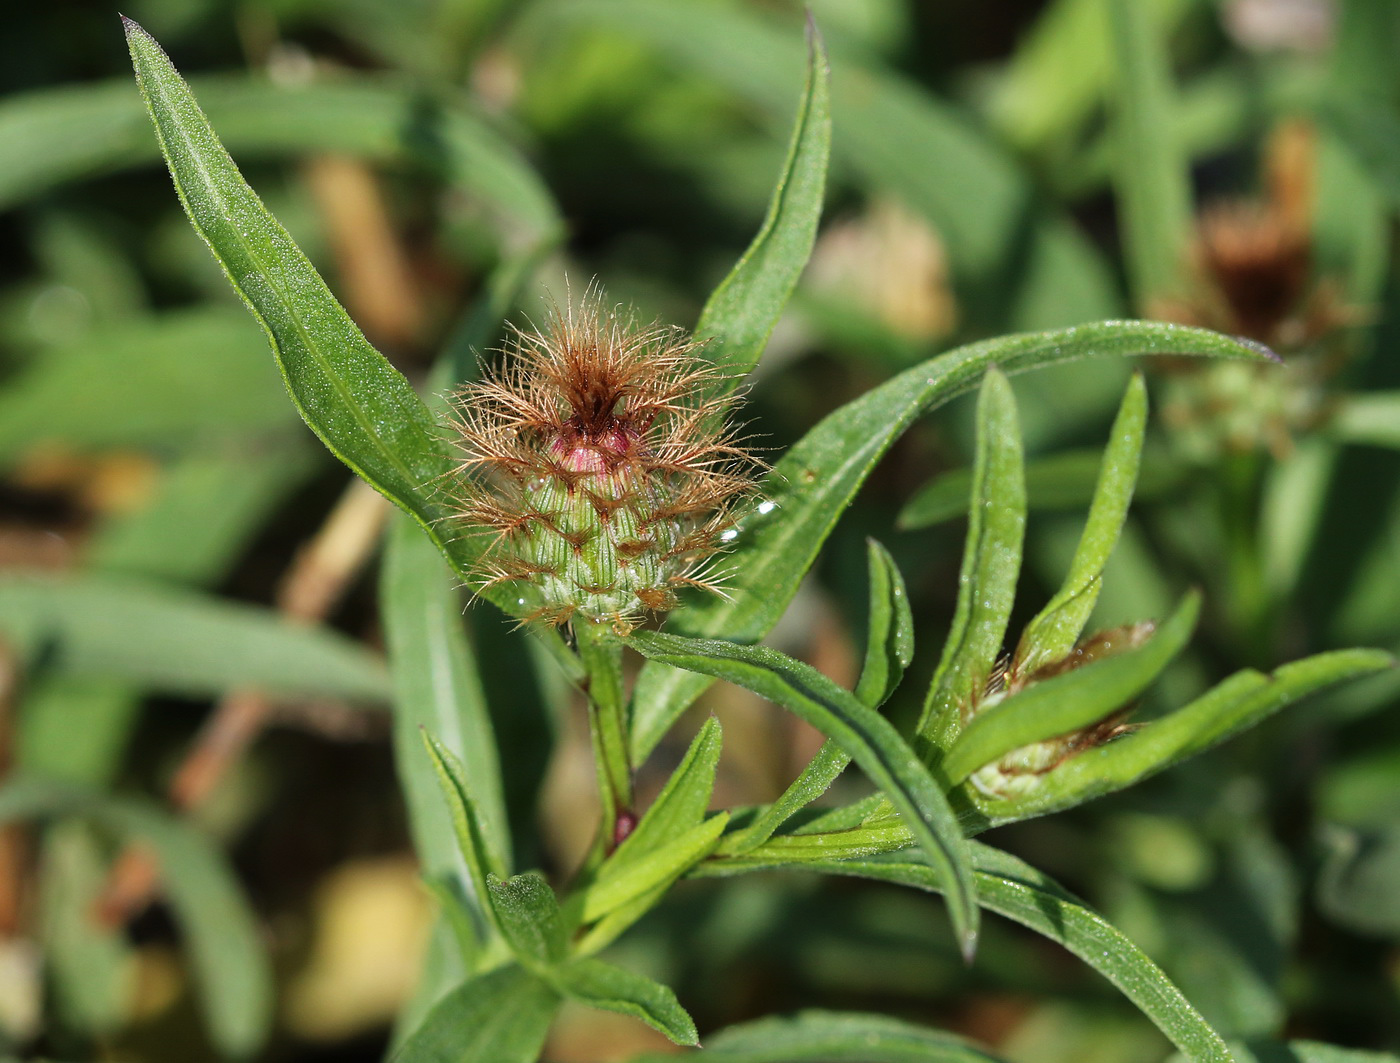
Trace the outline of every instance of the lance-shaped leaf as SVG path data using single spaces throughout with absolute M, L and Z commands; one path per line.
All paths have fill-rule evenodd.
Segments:
M 415 518 L 464 579 L 471 579 L 472 558 L 481 545 L 478 537 L 453 537 L 442 483 L 456 468 L 432 416 L 406 379 L 367 341 L 303 253 L 251 189 L 217 137 L 190 90 L 154 39 L 133 21 L 125 20 L 127 38 L 139 83 L 177 191 L 194 228 L 208 244 L 236 290 L 265 329 L 289 391 L 304 420 L 328 448 L 360 476 Z M 517 594 L 495 586 L 483 594 L 514 615 L 523 612 Z
M 726 371 L 725 387 L 735 388 L 758 361 L 810 256 L 820 218 L 831 139 L 829 75 L 825 50 L 819 34 L 809 19 L 807 81 L 793 128 L 788 155 L 758 235 L 707 301 L 695 329 L 696 339 L 708 340 L 704 353 Z
M 1062 588 L 1024 630 L 1012 665 L 1019 673 L 1028 674 L 1049 663 L 1060 660 L 1074 648 L 1097 602 L 1104 568 L 1120 534 L 1134 492 L 1146 423 L 1146 389 L 1141 374 L 1134 374 L 1113 426 L 1109 446 L 1105 451 L 1086 524 Z
M 503 880 L 493 875 L 487 875 L 489 900 L 504 938 L 521 964 L 531 969 L 547 969 L 563 960 L 567 950 L 567 927 L 556 896 L 542 874 L 532 871 Z
M 1187 596 L 1174 614 L 1144 644 L 1033 684 L 974 715 L 950 748 L 941 766 L 951 784 L 961 783 L 975 770 L 1017 749 L 1092 726 L 1122 708 L 1146 689 L 1188 641 L 1199 613 L 1200 595 L 1193 593 Z
M 858 1060 L 862 1063 L 995 1063 L 999 1058 L 953 1034 L 920 1026 L 884 1015 L 806 1010 L 791 1016 L 772 1017 L 727 1028 L 706 1037 L 705 1056 L 714 1063 L 830 1063 L 835 1060 Z M 629 1063 L 673 1063 L 675 1055 L 647 1054 L 632 1059 Z
M 935 748 L 945 748 L 960 728 L 963 716 L 982 693 L 1003 646 L 1020 569 L 1026 514 L 1023 453 L 1014 397 L 1004 374 L 992 368 L 986 375 L 977 408 L 977 438 L 968 528 L 959 581 L 959 592 L 952 624 L 918 724 L 918 734 Z
M 904 580 L 888 551 L 874 539 L 868 539 L 869 617 L 864 663 L 854 692 L 858 701 L 872 709 L 878 708 L 895 689 L 913 658 L 913 621 Z M 718 850 L 721 855 L 743 853 L 763 843 L 793 815 L 824 793 L 850 762 L 850 755 L 829 738 L 776 802 L 760 812 L 751 824 L 724 837 Z
M 782 614 L 829 533 L 879 459 L 918 417 L 975 386 L 990 365 L 1010 374 L 1092 355 L 1170 354 L 1269 359 L 1272 354 L 1257 344 L 1183 326 L 1134 321 L 1100 323 L 1042 333 L 1014 335 L 968 345 L 915 366 L 828 416 L 791 448 L 762 485 L 764 499 L 739 525 L 727 598 L 697 602 L 673 614 L 673 628 L 691 636 L 720 637 L 743 643 L 761 640 Z M 640 674 L 633 697 L 633 762 L 642 761 L 689 704 L 710 684 L 708 677 L 649 663 Z
M 732 682 L 792 711 L 838 743 L 890 799 L 928 858 L 953 885 L 947 897 L 952 921 L 965 955 L 971 955 L 976 943 L 977 918 L 964 839 L 945 796 L 926 768 L 890 723 L 810 666 L 767 648 L 741 646 L 713 640 L 693 640 L 661 633 L 637 631 L 628 640 L 644 656 Z
M 723 736 L 718 720 L 711 716 L 700 729 L 679 766 L 633 830 L 601 868 L 598 877 L 584 894 L 583 905 L 588 918 L 603 910 L 607 913 L 582 941 L 578 949 L 585 953 L 599 950 L 659 902 L 671 885 L 710 852 L 727 819 L 704 820 L 711 799 Z M 631 899 L 617 905 L 605 898 L 628 895 Z M 674 854 L 673 858 L 661 859 L 667 852 Z M 635 883 L 644 884 L 639 892 Z
M 489 866 L 505 868 L 510 865 L 510 845 L 496 744 L 474 653 L 465 628 L 454 580 L 438 552 L 409 518 L 400 516 L 390 529 L 379 594 L 394 680 L 394 749 L 397 771 L 404 791 L 415 847 L 429 879 L 453 875 L 469 881 L 462 854 L 456 843 L 448 805 L 444 803 L 438 771 L 421 735 L 425 730 L 461 760 L 474 805 L 480 815 L 483 842 L 492 855 Z
M 517 966 L 508 966 L 468 979 L 437 1002 L 393 1056 L 394 1063 L 465 1063 L 478 1060 L 493 1063 L 536 1063 L 560 1000 L 557 991 L 540 977 Z
M 698 1044 L 698 1035 L 693 1021 L 670 988 L 646 977 L 595 959 L 581 957 L 552 971 L 552 981 L 566 997 L 591 1007 L 632 1016 L 644 1022 L 677 1044 L 691 1046 Z
M 475 915 L 488 927 L 499 927 L 495 917 L 495 909 L 489 900 L 489 882 L 491 878 L 502 879 L 508 875 L 502 856 L 490 845 L 461 761 L 438 739 L 426 731 L 421 731 L 422 740 L 438 777 L 442 793 L 447 805 L 460 852 L 467 869 L 467 879 L 473 895 Z
M 1049 878 L 1013 856 L 973 841 L 970 846 L 980 904 L 1057 942 L 1105 976 L 1194 1063 L 1235 1063 L 1223 1040 L 1161 970 L 1139 947 L 1090 907 Z M 886 881 L 935 892 L 945 893 L 942 877 L 925 863 L 894 855 L 886 859 L 818 859 L 801 866 L 828 874 L 843 874 Z

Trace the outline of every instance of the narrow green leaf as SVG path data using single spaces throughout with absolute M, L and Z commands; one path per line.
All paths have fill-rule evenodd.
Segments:
M 216 1047 L 228 1056 L 250 1056 L 262 1046 L 271 1025 L 273 1000 L 272 975 L 255 918 L 223 856 L 204 834 L 158 807 L 139 801 L 44 781 L 20 779 L 0 787 L 0 820 L 76 815 L 92 819 L 127 838 L 148 845 L 156 855 L 163 887 L 188 951 L 200 999 Z
M 1057 942 L 1102 974 L 1150 1019 L 1194 1063 L 1235 1063 L 1224 1042 L 1154 962 L 1113 925 L 1045 875 L 1011 855 L 976 842 L 969 842 L 979 904 Z M 844 859 L 841 849 L 828 849 L 825 857 L 818 855 L 795 866 L 802 870 L 874 879 L 944 894 L 944 878 L 927 864 L 898 853 L 882 859 Z M 794 868 L 779 858 L 764 861 L 749 853 L 731 871 Z
M 470 979 L 440 999 L 393 1056 L 393 1063 L 536 1063 L 560 1000 L 554 989 L 536 975 L 511 965 Z
M 488 873 L 487 882 L 490 903 L 495 912 L 496 921 L 512 951 L 523 965 L 530 968 L 551 967 L 563 959 L 567 948 L 567 931 L 557 898 L 542 873 L 532 871 L 503 880 Z
M 1135 374 L 1120 407 L 1102 463 L 1086 524 L 1062 587 L 1041 612 L 1025 627 L 1013 662 L 1019 673 L 1030 674 L 1046 664 L 1063 659 L 1074 648 L 1097 602 L 1104 567 L 1118 539 L 1132 499 L 1138 471 L 1147 413 L 1145 385 L 1141 374 Z
M 975 770 L 1017 749 L 1093 725 L 1129 703 L 1151 684 L 1189 640 L 1199 612 L 1200 594 L 1192 593 L 1185 598 L 1174 614 L 1144 644 L 1028 686 L 973 716 L 949 750 L 941 766 L 950 782 L 961 783 Z
M 637 898 L 650 895 L 677 879 L 712 851 L 728 820 L 728 813 L 719 813 L 692 828 L 620 865 L 606 865 L 596 881 L 589 886 L 584 894 L 582 921 L 588 923 L 608 915 Z M 593 951 L 602 946 L 596 937 L 592 937 L 579 947 L 581 952 Z
M 872 709 L 879 708 L 895 689 L 913 658 L 913 619 L 904 580 L 888 551 L 874 539 L 868 539 L 869 619 L 864 663 L 854 694 L 858 701 Z M 719 854 L 740 854 L 762 844 L 797 812 L 825 793 L 852 759 L 838 744 L 829 739 L 778 799 L 764 810 L 749 825 L 724 837 L 719 848 Z
M 421 736 L 429 732 L 461 761 L 492 868 L 510 867 L 510 843 L 497 749 L 473 648 L 469 641 L 452 575 L 435 548 L 408 517 L 399 517 L 389 531 L 380 589 L 382 612 L 394 684 L 394 749 L 397 772 L 404 790 L 414 842 L 426 876 L 433 880 L 454 875 L 464 887 L 471 882 L 461 850 L 454 842 L 452 819 L 442 797 L 438 772 Z
M 472 579 L 471 562 L 480 540 L 453 536 L 441 484 L 455 469 L 432 415 L 402 374 L 368 343 L 304 255 L 247 184 L 182 79 L 153 38 L 131 20 L 125 20 L 127 38 L 139 83 L 179 196 L 194 228 L 211 248 L 238 293 L 266 331 L 291 396 L 306 423 L 340 460 L 417 520 L 463 578 Z M 514 596 L 497 587 L 484 595 L 515 615 L 521 611 Z
M 438 739 L 427 731 L 421 731 L 422 740 L 434 767 L 450 814 L 459 849 L 467 868 L 467 876 L 478 914 L 489 926 L 495 924 L 493 907 L 488 901 L 488 876 L 506 878 L 508 871 L 486 842 L 480 817 L 461 760 Z
M 621 843 L 604 868 L 603 875 L 615 873 L 664 842 L 674 839 L 680 832 L 692 829 L 702 822 L 711 800 L 722 743 L 722 730 L 718 719 L 710 717 L 702 725 L 681 762 L 629 836 Z
M 976 386 L 990 365 L 1011 373 L 1094 355 L 1170 354 L 1268 359 L 1271 353 L 1255 344 L 1199 329 L 1150 322 L 1103 322 L 1050 332 L 1009 336 L 965 346 L 912 368 L 828 416 L 792 447 L 763 484 L 764 501 L 741 521 L 728 600 L 715 598 L 677 610 L 671 623 L 686 635 L 755 642 L 763 637 L 782 614 L 829 533 L 877 461 L 918 417 Z M 633 762 L 640 763 L 680 715 L 711 682 L 706 677 L 650 663 L 643 668 L 633 696 Z
M 686 1046 L 698 1045 L 698 1035 L 693 1021 L 670 988 L 646 977 L 595 959 L 582 957 L 558 968 L 553 973 L 553 982 L 566 997 L 591 1007 L 633 1016 L 662 1033 L 674 1043 Z
M 1057 942 L 1105 976 L 1194 1063 L 1234 1063 L 1222 1039 L 1152 960 L 1102 916 L 1042 873 L 1009 854 L 975 842 L 970 845 L 975 863 L 980 904 Z M 823 866 L 823 870 L 899 882 L 917 888 L 943 892 L 937 878 L 924 864 L 893 861 L 858 861 L 847 871 L 836 870 L 848 865 Z
M 892 1063 L 995 1063 L 999 1059 L 956 1035 L 915 1025 L 884 1015 L 806 1010 L 791 1016 L 772 1017 L 727 1028 L 706 1038 L 705 1055 L 717 1063 Z M 675 1056 L 649 1053 L 632 1059 L 629 1063 L 670 1063 Z
M 276 694 L 327 694 L 365 701 L 386 701 L 390 686 L 381 662 L 363 646 L 327 628 L 298 625 L 272 611 L 143 581 L 93 575 L 70 577 L 12 571 L 0 578 L 0 629 L 22 655 L 44 654 L 44 663 L 61 674 L 124 680 L 147 689 L 194 695 L 217 694 L 229 688 L 254 686 Z
M 621 887 L 620 892 L 633 893 L 633 898 L 613 908 L 586 937 L 579 950 L 586 953 L 599 950 L 658 903 L 673 883 L 693 865 L 692 854 L 708 855 L 709 840 L 719 828 L 703 822 L 713 791 L 722 738 L 719 721 L 712 717 L 703 724 L 682 761 L 630 835 L 620 845 L 600 870 L 600 880 Z M 659 849 L 676 844 L 678 859 L 667 857 L 660 865 L 665 874 L 658 876 L 656 866 L 646 863 Z M 636 893 L 637 879 L 645 886 Z
M 1193 220 L 1188 167 L 1179 145 L 1166 32 L 1139 0 L 1107 0 L 1117 78 L 1111 100 L 1114 111 L 1113 121 L 1118 207 L 1135 302 L 1141 308 L 1150 308 L 1157 299 L 1180 294 L 1186 265 L 1185 251 Z
M 867 641 L 862 670 L 853 693 L 862 704 L 873 709 L 883 704 L 898 686 L 913 659 L 914 649 L 914 628 L 907 587 L 893 558 L 882 544 L 872 538 L 867 540 L 867 560 L 869 596 Z
M 1358 649 L 1320 654 L 1284 665 L 1268 676 L 1252 670 L 1237 672 L 1185 707 L 1109 743 L 1073 757 L 1045 776 L 1041 792 L 1010 802 L 985 802 L 983 806 L 995 825 L 1066 808 L 1134 784 L 1259 723 L 1283 707 L 1327 686 L 1395 667 L 1395 659 L 1383 651 Z
M 814 669 L 765 647 L 746 647 L 718 641 L 688 639 L 662 633 L 638 631 L 628 641 L 645 656 L 725 680 L 757 693 L 808 721 L 841 746 L 897 807 L 933 866 L 938 867 L 954 885 L 948 896 L 951 919 L 965 954 L 975 949 L 977 918 L 964 840 L 942 790 L 891 724 Z
M 824 45 L 814 26 L 809 22 L 806 84 L 793 127 L 788 155 L 758 235 L 707 301 L 695 328 L 696 339 L 708 341 L 705 354 L 726 371 L 725 386 L 732 390 L 757 363 L 810 256 L 821 212 L 831 140 L 829 73 Z
M 966 712 L 980 696 L 1002 650 L 1020 569 L 1026 516 L 1023 452 L 1014 396 L 1005 376 L 994 368 L 987 372 L 977 406 L 977 438 L 969 521 L 959 581 L 959 592 L 953 621 L 918 724 L 917 734 L 934 747 L 946 749 L 961 727 Z

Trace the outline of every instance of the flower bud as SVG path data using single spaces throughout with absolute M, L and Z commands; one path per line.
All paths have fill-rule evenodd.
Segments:
M 562 623 L 578 615 L 627 631 L 645 614 L 674 608 L 680 588 L 691 586 L 720 591 L 711 567 L 737 501 L 751 494 L 753 461 L 726 420 L 734 400 L 717 389 L 722 377 L 681 330 L 659 326 L 638 328 L 632 320 L 604 310 L 595 294 L 579 307 L 555 312 L 544 331 L 516 331 L 502 368 L 461 391 L 454 420 L 466 475 L 459 516 L 477 532 L 490 535 L 477 571 L 483 586 L 507 583 L 531 588 L 540 605 L 524 619 Z

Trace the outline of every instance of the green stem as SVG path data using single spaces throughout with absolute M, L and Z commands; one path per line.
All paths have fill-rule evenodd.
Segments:
M 628 753 L 626 706 L 623 694 L 622 667 L 622 644 L 604 626 L 581 619 L 574 626 L 580 660 L 586 673 L 585 683 L 589 701 L 590 730 L 602 802 L 605 831 L 604 844 L 615 845 L 634 819 L 631 771 Z

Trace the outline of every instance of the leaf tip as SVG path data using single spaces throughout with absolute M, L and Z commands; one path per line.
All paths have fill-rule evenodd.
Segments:
M 1237 344 L 1251 351 L 1260 358 L 1279 364 L 1283 364 L 1283 358 L 1271 348 L 1263 343 L 1245 336 L 1232 337 Z
M 973 925 L 963 930 L 960 936 L 960 951 L 965 965 L 971 967 L 975 960 L 978 941 L 978 929 Z

